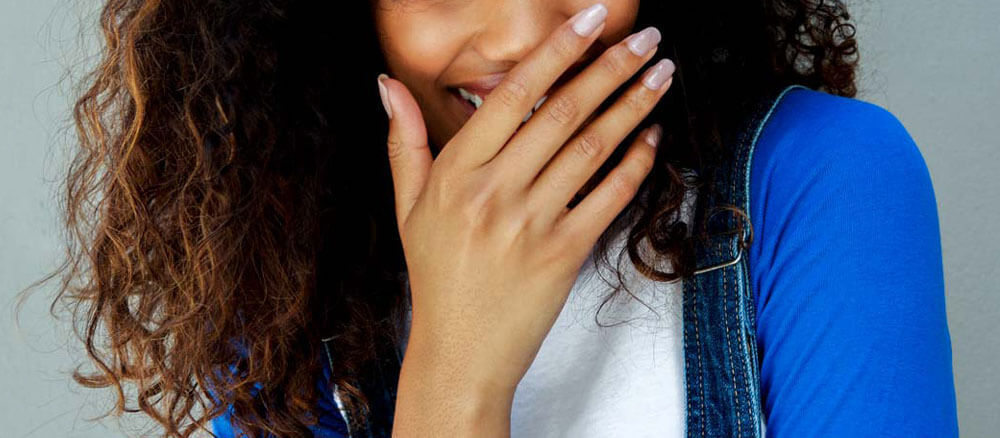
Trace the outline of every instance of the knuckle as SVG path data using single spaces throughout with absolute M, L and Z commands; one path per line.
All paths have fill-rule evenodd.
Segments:
M 391 135 L 387 140 L 387 147 L 389 160 L 393 162 L 399 161 L 399 160 L 404 154 L 404 150 L 405 144 L 397 138 Z
M 623 172 L 615 172 L 611 181 L 611 187 L 617 198 L 618 197 L 628 197 L 633 195 L 638 189 L 638 184 L 633 176 L 628 172 L 621 171 Z
M 613 77 L 625 79 L 630 76 L 632 71 L 630 60 L 630 56 L 627 48 L 620 46 L 614 46 L 606 51 L 606 53 L 598 59 L 598 65 L 607 73 Z
M 445 150 L 442 150 L 432 162 L 431 165 L 431 176 L 451 172 L 454 167 L 452 155 Z
M 588 160 L 595 159 L 600 156 L 602 148 L 603 148 L 602 141 L 597 134 L 588 131 L 589 132 L 582 132 L 575 142 L 572 149 L 578 154 Z
M 636 169 L 637 179 L 641 180 L 652 169 L 655 164 L 655 160 L 654 149 L 645 144 L 639 145 L 647 150 L 643 153 L 637 154 L 633 159 L 635 164 L 634 165 Z
M 459 204 L 454 206 L 465 224 L 469 227 L 480 227 L 486 225 L 487 221 L 486 219 L 492 216 L 497 207 L 495 193 L 487 188 L 479 190 L 465 191 L 461 196 L 457 196 L 453 200 Z
M 562 32 L 555 36 L 551 44 L 551 48 L 554 54 L 560 58 L 558 59 L 575 59 L 577 55 L 579 43 L 579 37 L 576 36 L 567 32 Z
M 508 187 L 497 171 L 487 170 L 474 175 L 466 175 L 461 193 L 455 200 L 457 203 L 456 207 L 467 221 L 469 226 L 474 226 L 480 228 L 490 228 L 498 219 L 502 219 L 510 204 Z
M 651 106 L 651 100 L 649 94 L 641 92 L 633 92 L 627 93 L 623 100 L 624 105 L 630 112 L 634 116 L 640 117 L 644 116 Z
M 509 107 L 518 107 L 527 101 L 530 93 L 527 80 L 522 74 L 516 73 L 510 73 L 497 87 L 488 97 L 496 96 L 499 101 Z
M 538 263 L 544 266 L 563 266 L 566 262 L 567 254 L 576 254 L 578 249 L 572 236 L 568 236 L 563 232 L 553 232 L 549 234 L 550 238 L 544 248 L 536 254 L 539 259 Z M 576 241 L 582 240 L 577 237 Z
M 447 173 L 448 172 L 432 172 L 429 177 L 427 184 L 427 196 L 433 198 L 436 203 L 443 205 L 447 205 L 449 200 L 453 198 L 453 194 L 458 186 L 454 177 Z
M 473 203 L 466 203 L 458 207 L 458 223 L 464 228 L 468 230 L 475 229 L 483 224 L 483 218 L 489 216 L 486 212 L 489 206 Z
M 576 99 L 567 94 L 560 94 L 553 97 L 546 107 L 544 114 L 552 121 L 562 126 L 570 125 L 576 118 L 579 113 L 579 104 Z
M 613 181 L 614 188 L 619 195 L 629 195 L 635 193 L 647 175 L 654 165 L 654 156 L 651 148 L 645 145 L 638 145 L 641 147 L 650 150 L 635 154 L 628 158 L 628 163 L 620 169 Z
M 498 225 L 498 231 L 505 241 L 512 242 L 518 241 L 532 231 L 532 217 L 526 209 L 519 209 L 515 208 L 510 211 L 505 211 L 503 218 Z

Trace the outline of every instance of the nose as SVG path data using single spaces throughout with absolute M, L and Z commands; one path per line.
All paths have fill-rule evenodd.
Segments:
M 474 50 L 484 59 L 492 62 L 516 64 L 536 47 L 568 17 L 560 6 L 563 2 L 551 0 L 499 0 L 492 2 L 492 10 L 488 12 L 482 26 L 473 43 Z

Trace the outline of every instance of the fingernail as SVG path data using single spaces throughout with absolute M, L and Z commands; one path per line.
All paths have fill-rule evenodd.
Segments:
M 630 36 L 627 43 L 628 48 L 637 56 L 644 56 L 661 41 L 661 33 L 654 27 L 647 27 L 641 31 Z
M 389 119 L 393 118 L 392 117 L 392 111 L 390 102 L 389 97 L 389 93 L 387 88 L 382 81 L 389 77 L 383 73 L 378 75 L 378 83 L 379 91 L 382 103 L 385 110 Z
M 652 90 L 658 90 L 667 82 L 674 72 L 675 68 L 674 63 L 668 59 L 663 59 L 648 70 L 644 78 L 643 83 L 646 87 Z
M 604 21 L 607 15 L 608 11 L 604 4 L 597 3 L 581 11 L 572 18 L 573 23 L 572 27 L 573 31 L 582 37 L 590 36 Z
M 657 147 L 662 135 L 662 128 L 659 124 L 655 124 L 648 129 L 644 137 L 644 141 L 648 144 L 653 147 Z

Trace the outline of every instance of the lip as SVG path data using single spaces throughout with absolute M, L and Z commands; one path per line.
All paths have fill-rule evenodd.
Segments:
M 503 79 L 506 76 L 507 72 L 500 72 L 483 76 L 475 80 L 450 85 L 448 88 L 456 93 L 458 88 L 462 88 L 469 92 L 477 95 L 482 98 L 485 98 Z
M 457 91 L 457 89 L 449 89 L 449 94 L 453 97 L 457 104 L 461 109 L 461 115 L 463 115 L 466 120 L 472 116 L 476 110 L 475 106 L 469 101 L 462 97 Z
M 468 120 L 477 110 L 472 103 L 464 98 L 455 90 L 449 90 L 458 111 L 456 115 L 464 121 Z M 584 125 L 590 123 L 597 115 L 605 110 L 622 95 L 625 89 L 621 88 L 612 92 L 608 99 L 601 103 L 595 112 L 592 113 L 583 123 Z
M 459 108 L 459 114 L 463 120 L 468 120 L 477 110 L 473 103 L 461 96 L 457 91 L 457 89 L 449 89 L 449 93 Z
M 500 72 L 486 75 L 471 81 L 451 84 L 447 86 L 447 90 L 464 102 L 468 102 L 458 94 L 458 88 L 461 88 L 484 99 L 502 82 L 508 72 Z M 548 96 L 556 89 L 561 86 L 585 67 L 590 62 L 590 58 L 576 63 L 570 66 L 552 85 L 543 95 Z

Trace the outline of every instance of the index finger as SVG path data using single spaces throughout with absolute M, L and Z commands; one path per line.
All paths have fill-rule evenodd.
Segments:
M 608 10 L 603 4 L 597 3 L 579 12 L 562 24 L 538 47 L 507 73 L 494 89 L 483 99 L 483 103 L 449 142 L 476 147 L 444 148 L 439 155 L 448 154 L 461 165 L 477 167 L 491 160 L 504 146 L 538 101 L 564 72 L 579 59 L 603 29 Z

